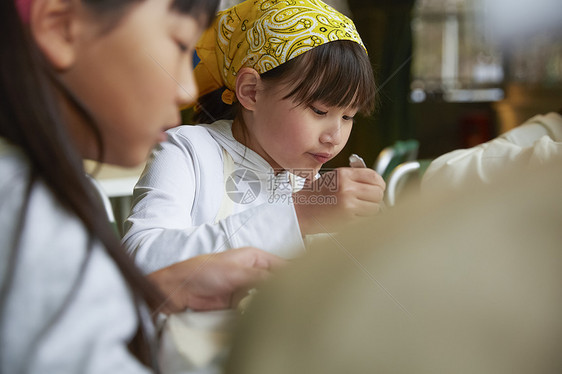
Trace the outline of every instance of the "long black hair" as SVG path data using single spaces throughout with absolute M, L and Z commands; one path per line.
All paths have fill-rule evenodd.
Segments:
M 91 183 L 86 177 L 81 157 L 70 137 L 59 109 L 60 105 L 55 98 L 61 95 L 76 109 L 97 138 L 100 161 L 103 161 L 104 150 L 101 135 L 94 120 L 86 108 L 57 78 L 30 37 L 29 30 L 20 20 L 13 0 L 1 0 L 0 5 L 0 121 L 0 137 L 22 149 L 29 161 L 31 172 L 27 195 L 35 182 L 41 180 L 50 190 L 62 206 L 81 221 L 90 235 L 91 243 L 100 242 L 118 267 L 133 293 L 136 300 L 158 308 L 166 301 L 158 288 L 147 280 L 121 247 L 119 240 L 106 218 L 105 212 Z M 108 29 L 116 25 L 129 6 L 145 0 L 81 0 L 95 14 L 103 17 Z M 173 0 L 171 7 L 174 11 L 189 14 L 202 21 L 204 26 L 208 26 L 217 10 L 218 0 Z M 11 283 L 18 255 L 19 239 L 24 229 L 25 213 L 24 209 L 11 251 L 10 258 L 13 263 L 8 265 L 9 270 L 0 290 L 0 312 L 4 312 L 6 295 Z M 141 334 L 137 334 L 132 346 L 137 357 L 146 364 L 148 360 L 148 347 Z M 0 324 L 5 322 L 0 313 Z

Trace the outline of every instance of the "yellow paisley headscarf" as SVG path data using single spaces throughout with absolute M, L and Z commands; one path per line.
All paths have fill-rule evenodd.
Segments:
M 200 92 L 200 96 L 226 86 L 222 98 L 225 103 L 230 104 L 235 100 L 234 90 L 237 72 L 243 67 L 251 67 L 261 74 L 317 46 L 338 40 L 348 40 L 356 42 L 365 47 L 353 23 L 350 19 L 319 0 L 248 0 L 219 13 L 212 27 L 204 33 L 196 47 L 196 51 L 200 61 L 194 70 L 195 76 Z

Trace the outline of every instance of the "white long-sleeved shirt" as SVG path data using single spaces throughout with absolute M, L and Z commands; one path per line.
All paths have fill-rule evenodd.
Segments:
M 31 190 L 22 233 L 17 232 L 17 223 L 23 212 L 26 188 L 29 182 L 29 167 L 26 159 L 18 149 L 9 145 L 0 138 L 0 237 L 0 287 L 4 286 L 9 269 L 13 269 L 13 275 L 3 310 L 0 340 L 0 373 L 18 373 L 22 372 L 47 374 L 72 373 L 149 373 L 148 369 L 141 365 L 127 350 L 127 344 L 137 330 L 138 322 L 130 292 L 116 266 L 99 244 L 94 242 L 88 259 L 89 236 L 81 222 L 62 207 L 47 187 L 42 182 L 35 182 Z M 16 237 L 20 237 L 15 265 L 11 265 L 9 259 L 14 248 Z M 66 298 L 73 292 L 72 298 L 66 304 Z
M 557 113 L 549 113 L 545 115 L 538 115 L 531 118 L 523 124 L 507 132 L 492 140 L 468 149 L 461 149 L 450 152 L 435 159 L 424 174 L 422 181 L 422 191 L 427 193 L 443 189 L 458 188 L 467 185 L 490 183 L 512 170 L 517 169 L 521 171 L 521 177 L 526 179 L 526 175 L 532 169 L 552 159 L 559 159 L 562 165 L 562 116 Z
M 221 120 L 209 125 L 181 126 L 168 131 L 168 141 L 161 144 L 154 151 L 134 190 L 133 210 L 125 223 L 124 243 L 140 268 L 147 273 L 200 254 L 213 253 L 244 246 L 253 246 L 287 258 L 295 257 L 305 249 L 291 197 L 293 186 L 289 174 L 285 172 L 275 175 L 273 170 L 263 158 L 234 139 L 231 129 L 232 121 Z M 233 174 L 225 176 L 225 157 L 223 149 L 230 155 L 234 164 Z M 219 212 L 225 205 L 230 206 L 229 215 L 224 219 Z

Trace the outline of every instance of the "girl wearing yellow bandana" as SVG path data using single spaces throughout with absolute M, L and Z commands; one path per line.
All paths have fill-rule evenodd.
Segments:
M 369 113 L 375 102 L 375 83 L 366 50 L 351 20 L 319 0 L 248 0 L 218 14 L 213 26 L 203 35 L 195 49 L 200 60 L 194 71 L 201 95 L 196 110 L 199 126 L 184 126 L 168 131 L 168 141 L 157 148 L 136 188 L 136 203 L 126 224 L 125 242 L 141 267 L 148 272 L 203 252 L 214 252 L 242 246 L 254 246 L 285 257 L 297 256 L 304 248 L 303 237 L 309 234 L 334 231 L 337 223 L 348 222 L 376 213 L 383 196 L 384 182 L 372 169 L 340 168 L 318 177 L 319 168 L 341 151 L 348 139 L 356 112 Z

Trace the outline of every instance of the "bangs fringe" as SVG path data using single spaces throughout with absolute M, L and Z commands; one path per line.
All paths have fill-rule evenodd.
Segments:
M 290 98 L 302 105 L 310 105 L 317 101 L 326 105 L 344 108 L 348 107 L 357 108 L 360 113 L 367 115 L 371 114 L 375 107 L 376 97 L 376 87 L 372 67 L 368 57 L 362 46 L 354 42 L 342 40 L 331 42 L 315 48 L 261 75 L 266 79 L 271 78 L 290 82 L 291 91 L 284 98 Z

